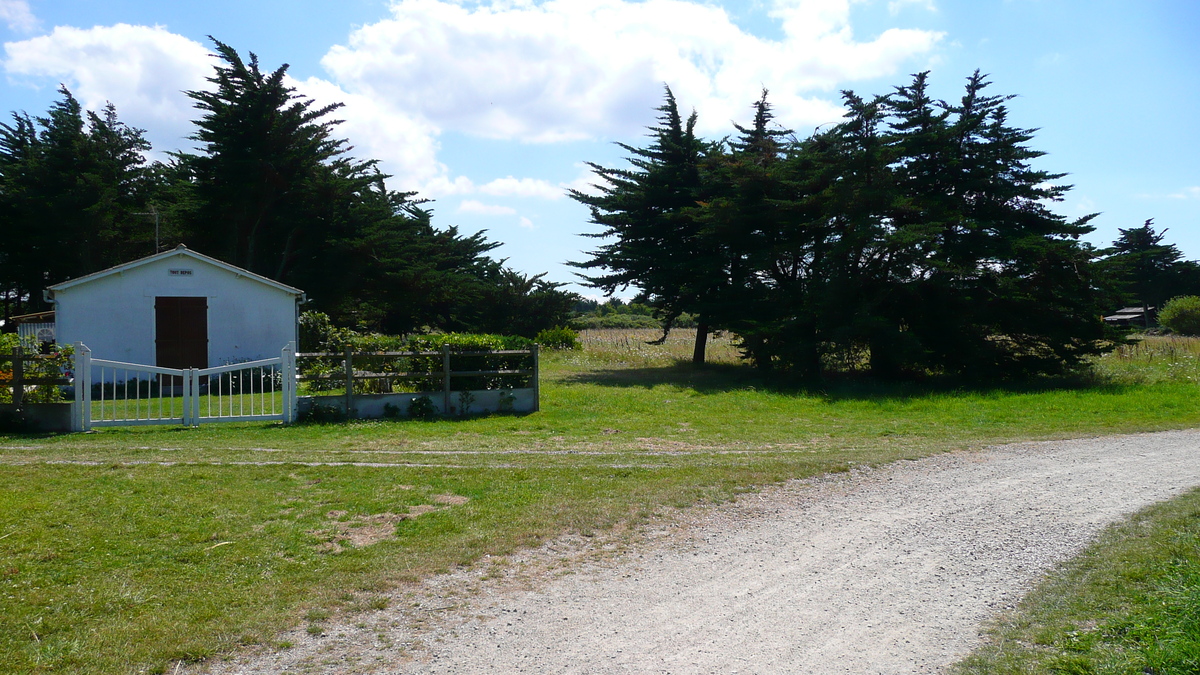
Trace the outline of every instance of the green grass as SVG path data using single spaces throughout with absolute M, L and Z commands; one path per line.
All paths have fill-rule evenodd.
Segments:
M 386 592 L 404 583 L 537 543 L 566 532 L 589 532 L 644 522 L 663 510 L 725 499 L 756 486 L 826 472 L 1008 441 L 1191 427 L 1200 423 L 1195 384 L 1164 356 L 1114 355 L 1099 366 L 1110 370 L 1087 384 L 1050 381 L 1013 387 L 963 389 L 945 383 L 885 385 L 849 378 L 817 387 L 763 378 L 739 364 L 727 338 L 710 345 L 711 365 L 699 369 L 680 361 L 691 353 L 683 333 L 661 347 L 643 344 L 653 332 L 599 331 L 584 334 L 585 351 L 548 354 L 544 361 L 541 413 L 431 422 L 376 421 L 336 425 L 211 424 L 191 429 L 172 427 L 113 428 L 77 435 L 0 436 L 0 642 L 0 672 L 169 672 L 175 662 L 201 659 L 246 643 L 267 643 L 282 628 L 307 625 L 319 631 L 323 616 L 383 606 Z M 420 515 L 397 522 L 392 537 L 356 547 L 345 535 L 391 525 L 414 506 Z M 465 504 L 443 504 L 446 494 L 470 498 Z
M 959 674 L 1024 674 L 1031 673 L 1185 675 L 1200 672 L 1200 489 L 1152 507 L 1109 529 L 1085 552 L 1059 569 L 1023 600 L 1016 612 L 996 623 L 989 632 L 986 645 L 954 669 Z
M 180 396 L 168 396 L 164 395 L 97 400 L 91 401 L 92 421 L 143 420 L 164 420 L 183 417 L 184 399 Z M 198 397 L 199 413 L 203 417 L 281 414 L 283 402 L 282 394 L 278 392 L 269 392 L 264 394 L 227 394 L 215 395 L 203 394 Z

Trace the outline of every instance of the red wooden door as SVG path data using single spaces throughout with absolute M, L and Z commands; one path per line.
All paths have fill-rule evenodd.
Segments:
M 207 297 L 155 297 L 156 332 L 156 366 L 169 368 L 208 368 Z

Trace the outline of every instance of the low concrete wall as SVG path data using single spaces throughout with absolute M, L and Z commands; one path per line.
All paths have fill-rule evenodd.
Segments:
M 397 393 L 356 395 L 352 397 L 350 417 L 358 419 L 377 419 L 386 417 L 384 408 L 389 405 L 396 407 L 400 417 L 406 417 L 409 406 L 413 399 L 428 395 L 439 415 L 458 415 L 461 403 L 460 392 L 452 392 L 450 396 L 450 411 L 444 410 L 443 393 Z M 537 407 L 537 390 L 530 388 L 503 390 L 474 390 L 467 392 L 473 398 L 467 406 L 466 415 L 473 415 L 503 412 L 532 413 Z M 345 395 L 329 395 L 325 396 L 298 396 L 298 413 L 303 416 L 316 404 L 332 407 L 345 415 Z
M 25 403 L 22 407 L 25 417 L 34 427 L 33 431 L 52 432 L 68 432 L 73 430 L 72 426 L 73 414 L 75 403 L 71 402 L 63 403 Z M 0 413 L 16 413 L 16 406 L 9 404 L 0 404 Z

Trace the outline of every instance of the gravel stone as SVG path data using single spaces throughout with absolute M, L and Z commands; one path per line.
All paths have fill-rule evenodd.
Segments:
M 292 648 L 242 653 L 195 669 L 219 674 L 342 673 L 936 673 L 979 645 L 981 623 L 1009 608 L 1050 568 L 1077 553 L 1106 525 L 1152 503 L 1170 498 L 1200 483 L 1200 430 L 1017 444 L 949 454 L 783 484 L 720 506 L 692 509 L 634 537 L 564 537 L 541 548 L 432 579 L 396 592 L 390 609 L 345 617 L 317 638 L 300 629 L 282 637 Z

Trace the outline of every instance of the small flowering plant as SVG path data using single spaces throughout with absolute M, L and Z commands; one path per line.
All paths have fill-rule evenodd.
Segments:
M 19 346 L 25 355 L 33 355 L 37 358 L 23 361 L 23 379 L 55 379 L 72 377 L 74 349 L 71 345 L 53 345 L 52 351 L 43 354 L 39 344 L 31 338 L 22 338 L 13 334 L 0 334 L 0 356 L 12 356 Z M 52 403 L 64 400 L 60 386 L 47 384 L 25 386 L 24 401 L 32 403 Z M 11 403 L 13 399 L 12 385 L 14 365 L 13 360 L 1 360 L 0 365 L 0 403 Z

